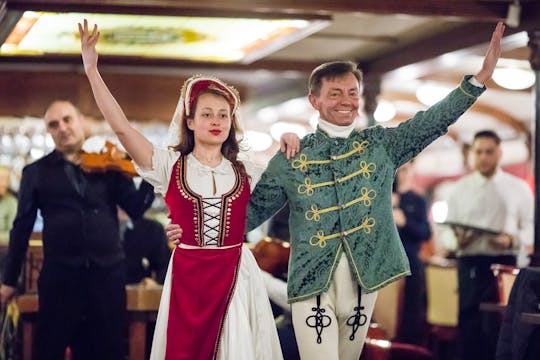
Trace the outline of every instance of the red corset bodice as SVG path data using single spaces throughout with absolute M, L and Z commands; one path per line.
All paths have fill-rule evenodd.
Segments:
M 182 243 L 195 246 L 204 246 L 204 236 L 203 232 L 204 224 L 203 197 L 191 190 L 187 182 L 187 156 L 181 156 L 174 166 L 165 199 L 167 205 L 170 212 L 171 222 L 180 225 L 183 230 Z M 238 244 L 244 241 L 245 230 L 246 210 L 250 197 L 250 189 L 247 176 L 240 174 L 238 170 L 234 168 L 236 179 L 235 183 L 231 190 L 221 196 L 221 207 L 219 219 L 218 246 L 228 246 Z

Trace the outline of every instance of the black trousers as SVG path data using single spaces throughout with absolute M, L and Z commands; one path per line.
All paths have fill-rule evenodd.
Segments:
M 459 304 L 458 331 L 458 352 L 460 360 L 490 360 L 494 359 L 501 319 L 500 314 L 480 311 L 479 307 L 481 302 L 497 302 L 498 296 L 496 281 L 490 266 L 495 263 L 509 265 L 516 265 L 516 256 L 465 256 L 457 258 L 458 272 Z
M 83 268 L 75 268 L 53 263 L 44 264 L 40 274 L 38 285 L 39 289 L 39 310 L 36 334 L 34 338 L 34 359 L 41 360 L 53 360 L 63 359 L 66 348 L 70 347 L 74 360 L 98 359 L 109 360 L 124 360 L 126 352 L 127 317 L 126 306 L 125 277 L 124 262 L 107 267 L 98 267 L 93 265 Z
M 418 259 L 410 260 L 411 276 L 405 277 L 404 298 L 400 328 L 398 334 L 398 341 L 406 343 L 420 345 L 424 343 L 426 333 L 425 330 L 426 309 L 425 274 L 423 263 Z

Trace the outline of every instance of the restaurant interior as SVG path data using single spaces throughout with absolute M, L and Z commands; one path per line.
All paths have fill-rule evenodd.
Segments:
M 77 23 L 85 19 L 100 25 L 100 71 L 131 122 L 157 146 L 165 146 L 168 127 L 177 104 L 183 82 L 193 74 L 215 75 L 240 91 L 243 156 L 264 167 L 279 148 L 280 135 L 290 131 L 302 137 L 316 130 L 318 115 L 307 99 L 307 81 L 312 70 L 323 62 L 338 60 L 355 61 L 363 73 L 362 105 L 355 126 L 361 128 L 372 126 L 395 127 L 443 98 L 459 84 L 464 75 L 478 72 L 496 22 L 506 22 L 501 58 L 483 96 L 443 135 L 418 155 L 414 163 L 414 191 L 426 198 L 432 236 L 422 243 L 420 257 L 425 268 L 422 338 L 415 345 L 402 342 L 399 335 L 407 325 L 403 320 L 404 278 L 380 291 L 361 360 L 455 359 L 458 315 L 458 284 L 454 245 L 445 223 L 448 197 L 454 182 L 472 170 L 468 149 L 476 131 L 493 130 L 501 137 L 502 169 L 526 181 L 534 195 L 540 169 L 535 150 L 540 143 L 536 129 L 540 124 L 540 0 L 368 0 L 364 1 L 262 0 L 201 0 L 197 1 L 155 0 L 0 0 L 0 166 L 9 169 L 9 191 L 17 195 L 23 167 L 55 149 L 52 139 L 47 133 L 42 117 L 47 106 L 53 99 L 66 99 L 77 105 L 86 120 L 85 136 L 106 140 L 123 149 L 98 109 L 82 65 Z M 31 237 L 17 302 L 17 327 L 11 339 L 14 359 L 31 359 L 37 307 L 37 281 L 43 256 L 40 234 L 43 225 L 38 218 Z M 125 338 L 130 360 L 146 359 L 162 290 L 158 283 L 144 284 L 127 287 L 129 330 Z M 493 279 L 500 291 L 499 302 L 482 304 L 480 311 L 497 314 L 501 325 L 510 314 L 506 305 L 534 283 L 540 264 L 540 228 L 535 224 L 534 246 L 526 250 L 519 268 L 493 264 Z M 268 234 L 268 223 L 247 236 L 260 267 L 285 281 L 290 248 L 288 241 Z M 513 316 L 539 338 L 540 302 L 534 311 L 512 306 Z M 166 225 L 168 212 L 164 200 L 158 195 L 146 215 Z M 276 324 L 286 322 L 286 314 L 276 314 Z M 6 251 L 9 238 L 1 238 L 0 247 Z M 540 209 L 535 197 L 535 211 Z

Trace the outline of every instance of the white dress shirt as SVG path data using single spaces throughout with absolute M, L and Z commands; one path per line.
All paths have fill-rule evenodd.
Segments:
M 488 179 L 476 171 L 463 177 L 456 183 L 448 201 L 448 212 L 447 221 L 507 233 L 513 237 L 514 241 L 512 248 L 508 249 L 501 249 L 493 246 L 489 235 L 482 236 L 466 247 L 458 250 L 458 255 L 491 255 L 518 254 L 519 250 L 533 243 L 534 222 L 533 221 L 534 205 L 532 193 L 527 183 L 521 179 L 499 169 Z

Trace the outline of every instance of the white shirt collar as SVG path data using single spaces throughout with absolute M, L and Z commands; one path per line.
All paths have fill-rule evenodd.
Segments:
M 333 124 L 320 118 L 319 119 L 318 126 L 331 137 L 338 138 L 348 138 L 351 133 L 354 130 L 355 126 L 354 122 L 349 125 L 345 126 L 341 126 Z
M 476 171 L 473 174 L 473 178 L 475 182 L 475 183 L 479 185 L 484 184 L 490 181 L 496 181 L 501 178 L 502 174 L 502 170 L 499 168 L 497 168 L 492 176 L 488 178 L 481 174 L 480 172 Z
M 215 167 L 211 167 L 207 165 L 203 164 L 191 153 L 188 156 L 188 166 L 193 168 L 198 173 L 202 175 L 207 174 L 211 172 L 226 175 L 229 171 L 227 170 L 231 169 L 231 164 L 229 160 L 223 157 L 221 163 Z

